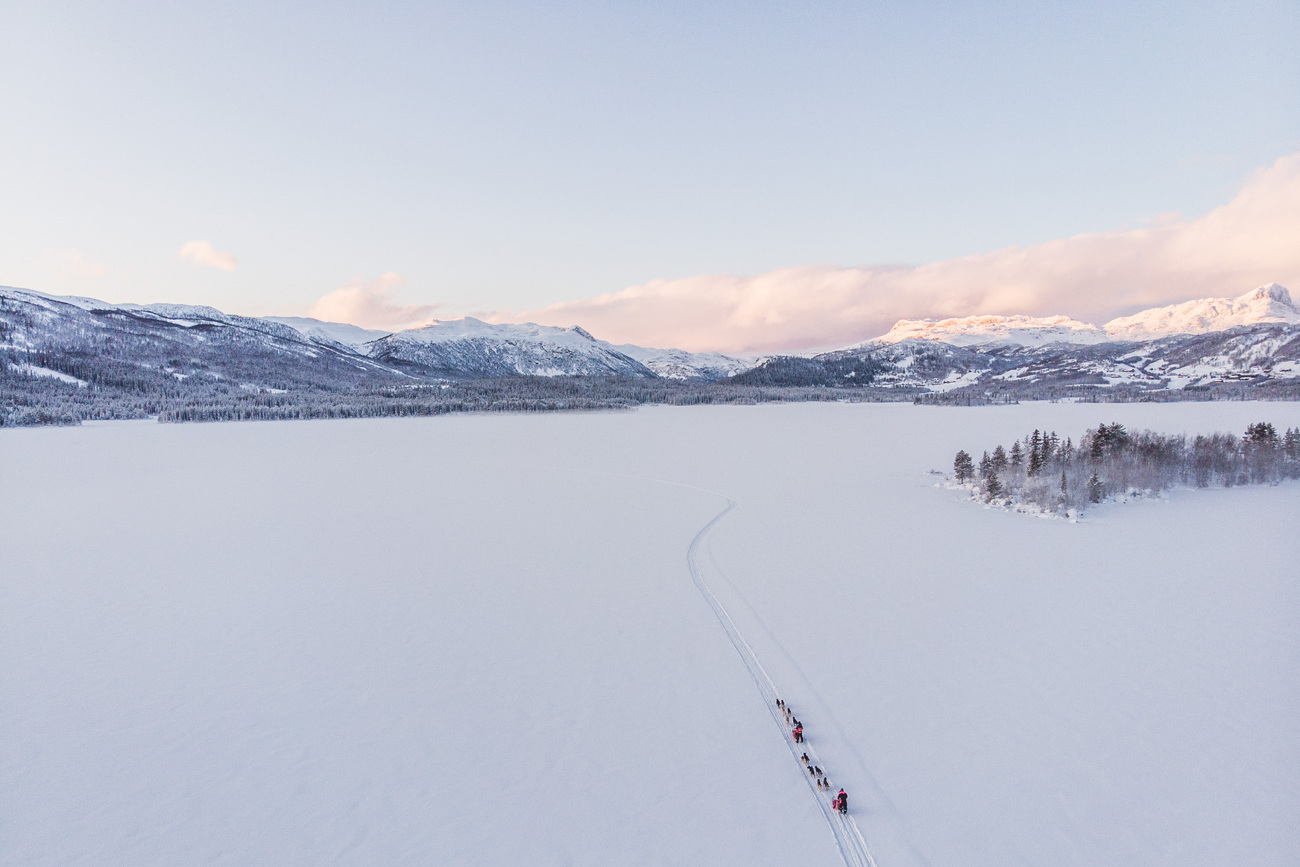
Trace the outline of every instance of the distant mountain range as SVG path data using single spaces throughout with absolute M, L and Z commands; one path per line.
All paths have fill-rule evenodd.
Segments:
M 816 355 L 754 358 L 610 344 L 577 327 L 563 328 L 530 324 L 492 324 L 471 318 L 443 321 L 396 333 L 296 317 L 240 317 L 202 306 L 113 304 L 87 298 L 54 296 L 23 289 L 0 288 L 0 359 L 5 377 L 44 377 L 52 383 L 130 384 L 168 382 L 179 388 L 199 382 L 258 392 L 282 393 L 302 388 L 332 389 L 517 377 L 607 377 L 746 385 L 892 389 L 907 393 L 1006 393 L 1060 396 L 1079 389 L 1193 390 L 1227 383 L 1254 384 L 1300 381 L 1300 314 L 1285 288 L 1273 283 L 1232 299 L 1205 299 L 1139 312 L 1098 326 L 1065 317 L 993 316 L 901 321 L 880 338 Z
M 365 377 L 452 380 L 518 376 L 606 376 L 716 381 L 751 367 L 755 361 L 717 354 L 610 345 L 578 327 L 563 328 L 530 324 L 491 324 L 472 318 L 438 322 L 396 333 L 296 317 L 245 317 L 226 314 L 211 307 L 167 304 L 112 304 L 94 299 L 51 295 L 23 289 L 0 288 L 0 349 L 39 354 L 55 365 L 85 363 L 91 360 L 167 370 L 180 379 L 192 375 L 236 379 L 250 365 L 264 372 L 260 379 L 353 380 Z
M 1066 396 L 1071 389 L 1124 387 L 1151 390 L 1201 389 L 1224 384 L 1255 384 L 1300 381 L 1300 314 L 1285 287 L 1271 283 L 1233 299 L 1204 299 L 1148 310 L 1113 320 L 1100 327 L 1066 317 L 984 316 L 937 320 L 902 320 L 882 337 L 806 359 L 768 358 L 735 380 L 773 385 L 831 385 L 852 380 L 877 386 L 933 392 L 1007 393 L 1030 396 Z
M 1223 331 L 1236 327 L 1266 324 L 1300 324 L 1300 315 L 1286 288 L 1274 283 L 1259 288 L 1233 299 L 1221 298 L 1203 299 L 1147 310 L 1128 316 L 1114 319 L 1100 327 L 1063 316 L 1040 318 L 1024 316 L 977 316 L 948 319 L 901 320 L 888 333 L 877 339 L 851 348 L 858 348 L 874 342 L 894 343 L 909 339 L 926 339 L 960 346 L 985 345 L 998 343 L 1033 346 L 1061 343 L 1088 345 L 1109 342 L 1153 340 L 1174 336 Z

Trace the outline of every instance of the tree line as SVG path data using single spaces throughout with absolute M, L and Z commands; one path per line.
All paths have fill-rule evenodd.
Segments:
M 22 373 L 21 364 L 42 364 L 43 356 L 0 352 L 0 426 L 73 425 L 89 420 L 157 418 L 161 422 L 191 422 L 425 416 L 462 412 L 544 412 L 622 409 L 645 405 L 751 404 L 784 401 L 840 401 L 847 398 L 842 390 L 643 379 L 630 377 L 541 377 L 523 376 L 439 382 L 406 380 L 402 385 L 342 384 L 274 380 L 257 385 L 208 374 L 190 360 L 181 379 L 174 374 L 180 363 L 159 369 L 143 369 L 124 364 L 102 363 L 81 368 L 63 361 L 56 369 L 84 380 L 84 385 Z M 886 389 L 856 389 L 848 399 L 859 401 L 900 399 Z
M 1068 437 L 1062 440 L 1055 431 L 1036 430 L 1005 448 L 1000 444 L 976 461 L 964 449 L 957 452 L 953 465 L 956 482 L 969 486 L 986 501 L 1033 505 L 1047 512 L 1082 511 L 1112 495 L 1134 492 L 1155 493 L 1177 486 L 1200 487 L 1274 483 L 1281 480 L 1300 478 L 1300 429 L 1290 428 L 1280 434 L 1270 422 L 1250 424 L 1241 438 L 1229 433 L 1188 436 L 1162 434 L 1151 431 L 1130 432 L 1119 422 L 1087 429 L 1077 445 Z

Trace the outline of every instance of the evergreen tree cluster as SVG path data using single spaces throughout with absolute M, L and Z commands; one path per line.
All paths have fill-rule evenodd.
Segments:
M 0 426 L 74 425 L 86 420 L 158 418 L 162 422 L 177 422 L 426 416 L 458 412 L 538 412 L 619 409 L 646 405 L 751 404 L 778 401 L 843 401 L 847 395 L 839 390 L 615 377 L 539 377 L 521 376 L 438 382 L 421 381 L 399 385 L 344 384 L 261 378 L 265 385 L 251 385 L 206 372 L 193 359 L 176 359 L 154 370 L 95 360 L 81 368 L 64 356 L 56 362 L 34 354 L 0 353 Z M 848 395 L 848 399 L 862 401 L 898 399 L 887 390 L 861 388 Z M 83 384 L 23 372 L 27 365 L 37 365 L 81 379 Z
M 1081 511 L 1113 494 L 1156 493 L 1179 485 L 1199 487 L 1275 483 L 1281 480 L 1300 478 L 1300 429 L 1288 429 L 1280 435 L 1271 423 L 1261 422 L 1249 425 L 1242 438 L 1226 432 L 1195 436 L 1165 435 L 1150 431 L 1130 432 L 1121 423 L 1101 424 L 1085 432 L 1077 445 L 1068 437 L 1062 440 L 1055 431 L 1035 430 L 1006 449 L 1001 444 L 983 454 L 977 464 L 965 449 L 958 452 L 954 460 L 954 479 L 975 489 L 986 500 L 1033 505 L 1047 512 Z
M 743 385 L 861 389 L 873 385 L 882 368 L 881 364 L 875 360 L 862 358 L 820 359 L 786 356 L 777 356 L 765 360 L 757 366 L 734 376 L 730 380 L 733 384 Z M 909 395 L 918 389 L 909 389 Z

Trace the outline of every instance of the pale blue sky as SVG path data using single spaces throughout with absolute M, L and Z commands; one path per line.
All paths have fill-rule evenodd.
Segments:
M 1166 210 L 1198 215 L 1231 199 L 1248 173 L 1300 148 L 1300 3 L 1287 3 L 641 4 L 5 3 L 0 16 L 0 283 L 123 301 L 181 300 L 250 314 L 299 309 L 347 282 L 398 272 L 404 302 L 444 305 L 445 315 L 579 299 L 656 279 L 722 272 L 748 274 L 801 264 L 921 263 L 1141 223 Z M 198 239 L 236 257 L 234 271 L 201 267 L 175 258 L 181 245 Z

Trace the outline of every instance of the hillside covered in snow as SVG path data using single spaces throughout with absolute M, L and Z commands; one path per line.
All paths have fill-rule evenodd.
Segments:
M 649 403 L 697 403 L 843 399 L 978 403 L 1037 398 L 1082 400 L 1300 398 L 1300 315 L 1285 288 L 1273 284 L 1232 299 L 1206 299 L 1133 314 L 1099 327 L 1065 317 L 977 316 L 955 319 L 901 321 L 880 338 L 822 354 L 757 358 L 609 344 L 581 328 L 491 323 L 472 318 L 441 321 L 394 333 L 296 317 L 240 317 L 202 306 L 112 304 L 85 298 L 51 296 L 26 290 L 0 289 L 0 424 L 74 423 L 82 419 L 159 417 L 174 420 L 425 415 L 468 410 L 608 408 Z
M 966 346 L 992 344 L 1011 344 L 1025 346 L 1040 346 L 1053 343 L 1090 344 L 1106 342 L 1109 338 L 1104 329 L 1063 316 L 1043 317 L 986 315 L 936 320 L 900 320 L 884 336 L 852 348 L 861 348 L 873 342 L 890 343 L 919 339 L 946 343 L 955 346 Z
M 1257 325 L 1300 325 L 1300 313 L 1286 288 L 1274 283 L 1256 289 L 1235 298 L 1220 298 L 1202 299 L 1144 311 L 1130 316 L 1113 319 L 1105 325 L 1105 332 L 1111 340 L 1147 340 L 1184 334 L 1201 334 Z
M 442 321 L 395 333 L 298 317 L 245 317 L 226 314 L 211 307 L 167 304 L 111 304 L 93 299 L 55 296 L 33 291 L 0 287 L 0 352 L 8 350 L 80 357 L 84 361 L 154 366 L 158 356 L 188 356 L 209 369 L 239 355 L 252 356 L 286 376 L 337 376 L 341 365 L 364 372 L 439 380 L 523 376 L 614 376 L 714 381 L 748 366 L 745 361 L 716 354 L 611 346 L 578 327 L 562 328 L 529 324 L 494 324 L 471 318 Z M 646 365 L 672 361 L 656 373 Z
M 880 338 L 804 359 L 767 359 L 739 379 L 770 384 L 862 385 L 915 390 L 937 400 L 1094 396 L 1107 392 L 1164 397 L 1244 396 L 1252 388 L 1276 396 L 1300 397 L 1300 314 L 1285 288 L 1272 283 L 1232 299 L 1205 299 L 1122 317 L 1100 327 L 1064 317 L 984 316 L 937 320 L 902 320 Z
M 1085 345 L 1109 342 L 1147 341 L 1170 337 L 1214 332 L 1259 325 L 1300 325 L 1300 313 L 1286 288 L 1275 283 L 1259 287 L 1235 298 L 1207 298 L 1147 310 L 1111 320 L 1101 327 L 1062 316 L 1043 317 L 988 315 L 943 319 L 900 320 L 885 335 L 847 349 L 858 349 L 874 343 L 895 343 L 912 339 L 930 340 L 957 346 L 976 346 L 1006 344 L 1028 347 L 1038 347 L 1055 343 Z

